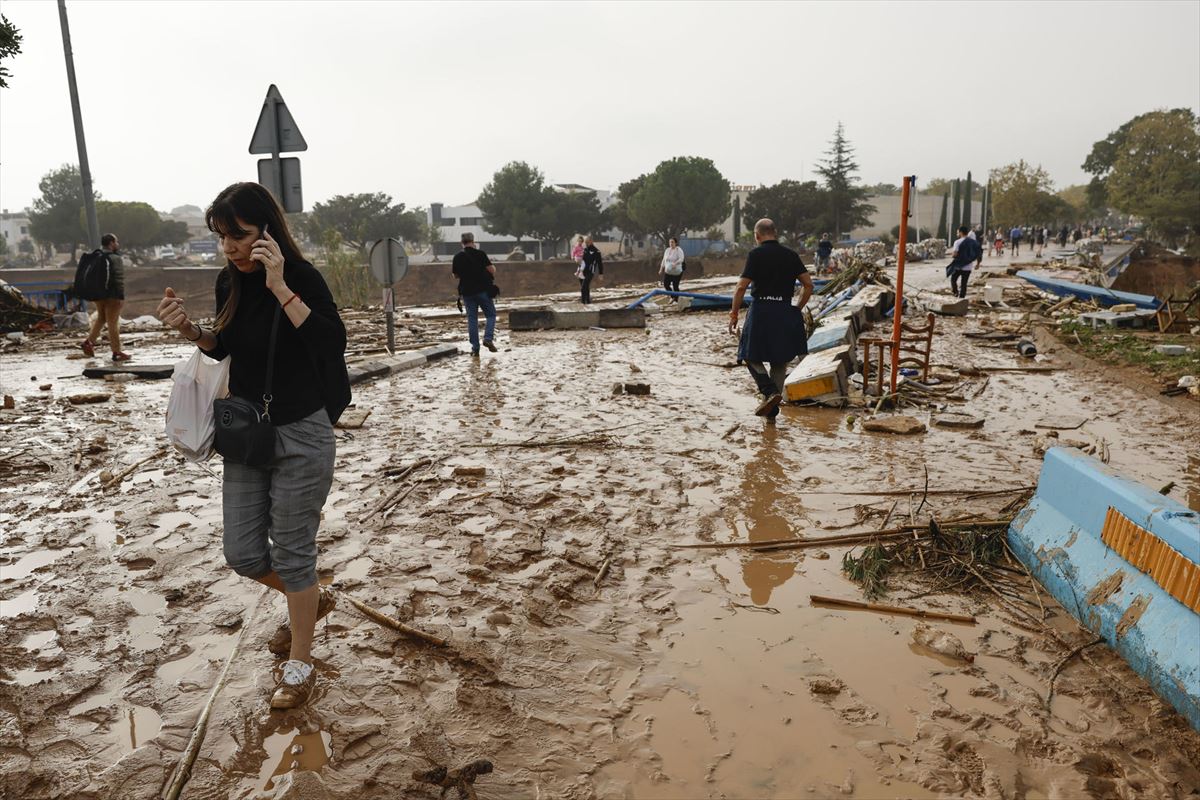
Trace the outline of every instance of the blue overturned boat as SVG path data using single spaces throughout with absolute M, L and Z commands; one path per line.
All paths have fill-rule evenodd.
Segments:
M 1017 276 L 1043 290 L 1061 297 L 1073 297 L 1087 301 L 1094 301 L 1105 308 L 1121 304 L 1133 304 L 1140 309 L 1158 310 L 1163 302 L 1152 296 L 1114 290 L 1100 286 L 1095 286 L 1068 281 L 1029 271 L 1024 270 L 1017 272 Z

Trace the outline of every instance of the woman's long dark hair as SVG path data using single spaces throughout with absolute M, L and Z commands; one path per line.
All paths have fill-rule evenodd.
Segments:
M 240 237 L 251 231 L 240 226 L 239 221 L 261 229 L 266 225 L 272 238 L 276 240 L 286 263 L 305 261 L 299 248 L 292 236 L 282 209 L 272 194 L 260 184 L 251 182 L 233 183 L 221 191 L 206 211 L 205 218 L 209 230 L 222 236 Z M 228 281 L 230 289 L 226 302 L 219 311 L 214 324 L 215 330 L 221 330 L 234 316 L 240 298 L 242 275 L 233 263 L 226 264 L 224 278 Z

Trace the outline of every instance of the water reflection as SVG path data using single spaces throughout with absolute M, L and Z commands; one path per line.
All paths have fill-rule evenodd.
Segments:
M 784 498 L 781 489 L 787 485 L 787 478 L 779 456 L 779 434 L 776 428 L 768 426 L 764 430 L 756 451 L 745 467 L 741 490 L 741 500 L 745 505 L 744 509 L 748 538 L 751 542 L 793 537 L 790 525 L 781 513 L 779 507 Z M 771 592 L 795 575 L 796 555 L 786 553 L 757 555 L 743 562 L 743 579 L 750 592 L 752 602 L 763 607 L 770 601 Z

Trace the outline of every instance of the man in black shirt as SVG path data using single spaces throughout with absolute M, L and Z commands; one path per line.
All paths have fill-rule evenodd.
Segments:
M 477 315 L 479 308 L 483 308 L 486 318 L 486 327 L 483 345 L 492 352 L 498 352 L 493 340 L 496 318 L 496 311 L 493 299 L 499 292 L 494 283 L 495 267 L 487 255 L 477 248 L 473 233 L 462 233 L 461 240 L 463 250 L 454 256 L 452 264 L 452 274 L 459 279 L 458 291 L 466 310 L 469 339 L 473 356 L 478 357 L 480 352 Z
M 757 222 L 754 229 L 755 240 L 760 244 L 748 254 L 744 270 L 734 296 L 729 325 L 730 333 L 736 335 L 739 313 L 746 292 L 753 284 L 751 305 L 740 337 L 738 359 L 746 363 L 764 399 L 754 413 L 772 420 L 777 416 L 789 364 L 794 358 L 807 354 L 806 334 L 802 310 L 813 293 L 813 282 L 798 254 L 778 242 L 776 229 L 772 220 L 764 218 Z M 801 282 L 801 296 L 798 304 L 792 303 L 796 281 Z

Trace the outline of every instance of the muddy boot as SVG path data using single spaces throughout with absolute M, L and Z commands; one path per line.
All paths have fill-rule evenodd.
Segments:
M 285 657 L 289 655 L 292 635 L 289 621 L 285 621 L 277 630 L 267 644 L 269 651 L 275 655 Z M 316 620 L 318 621 L 329 615 L 336 605 L 336 596 L 333 591 L 324 587 L 320 587 Z
M 773 419 L 779 414 L 779 406 L 782 400 L 782 396 L 778 392 L 770 395 L 759 404 L 755 411 L 755 415 Z
M 288 660 L 283 665 L 281 678 L 270 700 L 270 708 L 275 709 L 289 709 L 299 707 L 307 701 L 315 684 L 316 675 L 314 666 L 297 660 Z

